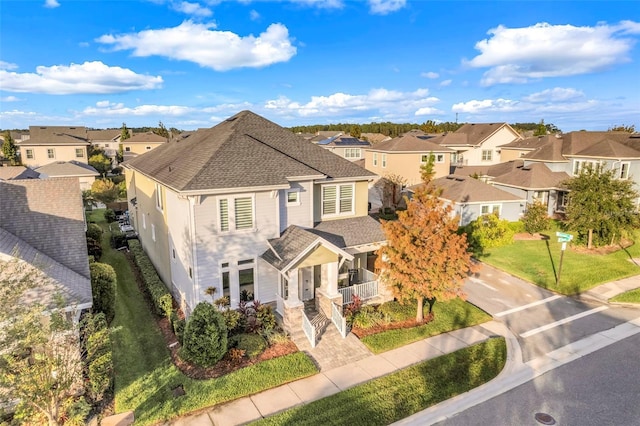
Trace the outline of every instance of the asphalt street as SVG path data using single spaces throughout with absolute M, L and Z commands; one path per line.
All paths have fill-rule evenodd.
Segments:
M 528 382 L 489 400 L 459 413 L 438 425 L 537 425 L 546 424 L 536 420 L 536 413 L 551 415 L 555 425 L 564 426 L 640 425 L 640 404 L 637 399 L 640 394 L 640 357 L 638 353 L 640 346 L 640 334 L 636 334 L 550 371 Z

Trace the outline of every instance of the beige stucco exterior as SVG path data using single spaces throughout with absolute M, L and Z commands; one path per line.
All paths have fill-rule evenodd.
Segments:
M 519 159 L 523 156 L 532 151 L 531 150 L 513 149 L 506 149 L 502 148 L 501 151 L 500 156 L 501 162 L 506 162 Z
M 166 142 L 128 142 L 125 140 L 122 144 L 124 157 L 130 156 L 134 156 L 142 154 L 156 148 Z
M 87 144 L 67 145 L 35 145 L 21 144 L 19 147 L 22 164 L 27 167 L 36 168 L 58 161 L 75 161 L 88 164 L 87 153 Z M 49 157 L 48 150 L 53 149 L 53 158 Z M 78 156 L 75 150 L 82 150 L 82 155 Z
M 424 164 L 422 161 L 422 156 L 432 154 L 437 156 L 442 155 L 442 162 L 436 162 L 434 165 L 435 178 L 443 177 L 449 174 L 451 162 L 451 153 L 425 152 L 400 152 L 367 150 L 365 157 L 365 168 L 383 177 L 394 175 L 402 177 L 408 186 L 418 184 L 422 182 L 420 167 Z M 386 156 L 386 167 L 383 167 L 383 156 Z M 377 155 L 377 161 L 373 161 Z
M 326 146 L 319 145 L 333 153 L 337 155 L 350 161 L 356 161 L 364 158 L 366 150 L 366 145 L 365 147 L 361 146 L 350 146 L 346 147 Z M 353 150 L 358 150 L 360 154 L 358 157 L 349 156 L 351 157 L 346 157 L 346 149 Z M 353 154 L 357 151 L 352 151 Z
M 521 136 L 512 130 L 509 125 L 504 125 L 488 137 L 478 146 L 462 146 L 452 145 L 447 147 L 458 152 L 458 159 L 462 158 L 461 164 L 473 166 L 492 165 L 506 161 L 502 157 L 499 147 L 512 142 Z M 490 153 L 490 159 L 483 159 L 483 152 Z

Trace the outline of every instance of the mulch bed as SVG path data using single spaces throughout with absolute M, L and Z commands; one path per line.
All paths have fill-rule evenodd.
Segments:
M 422 322 L 417 321 L 413 319 L 385 324 L 372 327 L 364 329 L 360 328 L 354 326 L 351 331 L 355 335 L 360 339 L 367 336 L 390 330 L 406 328 L 411 328 L 427 324 L 433 320 L 433 313 L 425 316 Z
M 228 352 L 223 359 L 214 366 L 206 368 L 194 365 L 182 359 L 179 355 L 180 345 L 176 337 L 168 318 L 164 317 L 156 317 L 157 324 L 163 336 L 173 362 L 180 371 L 188 377 L 197 380 L 204 380 L 223 376 L 229 373 L 237 370 L 257 363 L 263 361 L 298 352 L 297 346 L 291 341 L 283 343 L 274 344 L 269 347 L 256 358 L 250 359 L 244 356 L 240 361 L 231 359 Z M 149 309 L 152 309 L 152 304 L 144 288 L 142 277 L 139 270 L 132 257 L 131 253 L 126 253 L 126 257 L 136 277 L 136 281 L 140 290 L 144 297 Z M 178 315 L 183 315 L 180 311 Z

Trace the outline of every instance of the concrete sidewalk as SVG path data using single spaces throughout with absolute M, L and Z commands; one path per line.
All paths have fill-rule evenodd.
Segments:
M 507 344 L 507 361 L 504 369 L 494 380 L 473 390 L 415 414 L 396 423 L 400 425 L 422 425 L 436 423 L 520 385 L 550 370 L 630 336 L 640 332 L 640 316 L 634 320 L 570 344 L 523 364 L 521 350 L 517 340 L 504 323 L 495 320 L 480 325 L 454 331 L 429 338 L 377 355 L 371 355 L 358 361 L 271 389 L 204 410 L 197 414 L 180 418 L 165 424 L 177 426 L 228 426 L 245 424 L 290 408 L 317 400 L 417 363 L 479 343 L 497 335 L 505 337 Z M 640 286 L 640 275 L 601 285 L 584 293 L 584 296 L 607 302 L 609 298 Z
M 292 382 L 254 395 L 216 406 L 199 414 L 181 418 L 167 424 L 178 426 L 228 426 L 248 423 L 290 408 L 329 396 L 363 383 L 426 360 L 440 356 L 486 340 L 497 335 L 504 335 L 509 332 L 504 325 L 495 320 L 484 324 L 454 331 L 429 338 L 377 355 L 371 355 L 356 362 L 323 372 L 310 377 Z M 507 366 L 518 359 L 512 355 L 520 353 L 514 336 L 509 344 Z

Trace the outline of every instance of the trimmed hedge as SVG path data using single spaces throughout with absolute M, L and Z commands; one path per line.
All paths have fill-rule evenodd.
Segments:
M 145 287 L 151 299 L 157 314 L 170 318 L 173 308 L 173 303 L 172 296 L 167 288 L 158 275 L 156 270 L 138 240 L 132 240 L 128 242 L 130 250 L 134 257 L 134 260 L 141 272 Z
M 115 302 L 116 296 L 117 276 L 115 271 L 111 265 L 103 263 L 94 262 L 89 265 L 93 299 L 93 308 L 94 312 L 100 312 L 105 314 L 106 321 L 109 323 L 113 320 L 115 313 Z

